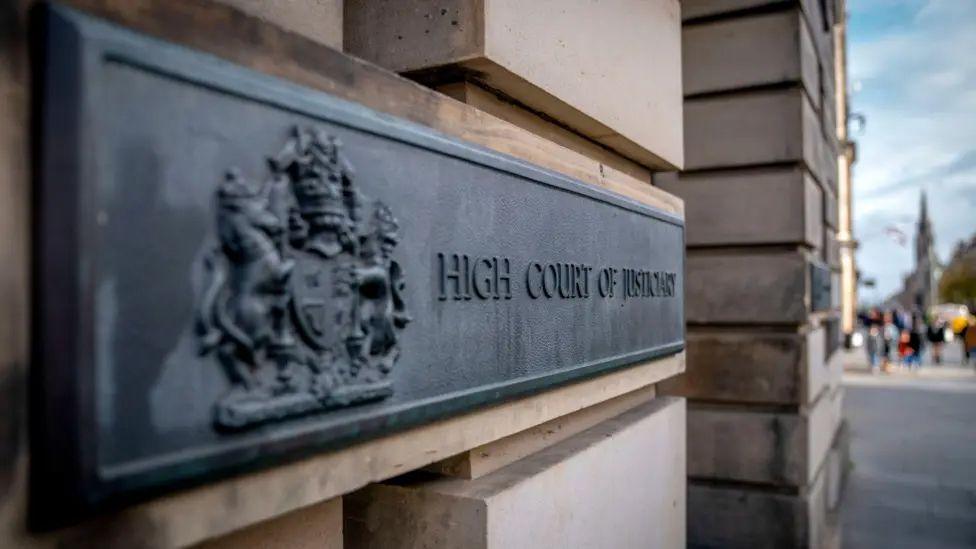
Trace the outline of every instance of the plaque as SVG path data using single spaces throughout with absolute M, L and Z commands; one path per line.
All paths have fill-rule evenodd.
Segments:
M 32 500 L 51 525 L 165 491 L 326 451 L 680 351 L 683 347 L 684 232 L 681 220 L 665 212 L 394 117 L 129 31 L 58 6 L 43 14 L 37 88 L 35 349 L 32 382 Z
M 824 264 L 816 262 L 811 262 L 809 266 L 811 290 L 811 310 L 815 312 L 827 310 L 831 309 L 832 293 L 832 284 L 830 268 Z

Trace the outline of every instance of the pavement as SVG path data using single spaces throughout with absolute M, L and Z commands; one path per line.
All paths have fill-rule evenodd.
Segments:
M 927 356 L 919 370 L 894 369 L 891 373 L 871 374 L 862 348 L 845 354 L 845 395 L 844 410 L 851 432 L 851 465 L 841 511 L 841 534 L 844 549 L 976 548 L 976 368 L 960 365 L 961 353 L 957 345 L 949 346 L 942 365 L 934 365 Z

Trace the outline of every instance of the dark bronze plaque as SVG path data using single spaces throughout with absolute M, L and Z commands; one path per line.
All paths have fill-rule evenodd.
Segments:
M 811 262 L 809 266 L 811 289 L 811 311 L 823 311 L 831 308 L 832 289 L 831 270 L 826 264 Z
M 34 501 L 55 521 L 157 492 L 338 447 L 683 349 L 683 223 L 669 214 L 417 125 L 127 31 L 65 9 L 52 8 L 44 15 L 44 45 L 38 56 L 38 104 L 36 345 L 32 426 Z

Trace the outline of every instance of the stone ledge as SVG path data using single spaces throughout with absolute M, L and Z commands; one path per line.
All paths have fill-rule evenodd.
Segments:
M 130 548 L 135 538 L 146 548 L 180 547 L 225 534 L 356 490 L 372 482 L 378 482 L 425 466 L 444 458 L 505 437 L 653 384 L 684 371 L 684 353 L 675 356 L 640 364 L 601 376 L 507 403 L 448 419 L 286 465 L 226 480 L 152 500 L 71 528 L 43 535 L 29 536 L 23 531 L 4 538 L 24 547 L 78 544 L 87 539 L 97 539 L 99 548 Z
M 402 478 L 397 482 L 375 485 L 345 497 L 346 527 L 351 545 L 364 548 L 435 547 L 493 548 L 528 547 L 683 547 L 685 534 L 684 400 L 662 396 L 548 448 L 474 481 L 449 478 Z
M 425 470 L 447 476 L 468 479 L 477 479 L 530 455 L 560 442 L 654 398 L 656 393 L 656 386 L 649 386 L 567 415 L 473 449 L 428 466 Z
M 278 548 L 301 549 L 343 549 L 343 509 L 342 498 L 335 498 L 284 515 L 271 520 L 265 521 L 195 546 L 194 549 L 269 549 Z

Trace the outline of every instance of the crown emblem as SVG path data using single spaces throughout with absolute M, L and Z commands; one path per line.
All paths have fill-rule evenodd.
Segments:
M 344 172 L 344 168 L 340 153 L 341 142 L 319 130 L 295 127 L 292 138 L 277 156 L 268 160 L 272 172 L 286 178 L 292 182 L 294 195 L 298 205 L 299 213 L 306 218 L 315 218 L 319 216 L 348 216 L 342 197 L 341 186 L 350 179 Z

